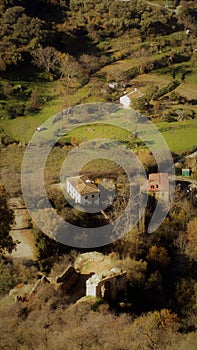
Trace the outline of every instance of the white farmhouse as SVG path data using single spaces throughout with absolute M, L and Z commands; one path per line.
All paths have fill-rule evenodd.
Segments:
M 123 108 L 128 108 L 130 105 L 131 100 L 130 99 L 127 95 L 124 95 L 120 97 L 120 103 L 125 107 Z
M 136 87 L 134 90 L 129 93 L 124 95 L 120 97 L 120 103 L 124 108 L 128 108 L 130 105 L 132 99 L 139 98 L 143 96 L 144 94 L 140 92 Z
M 90 180 L 87 176 L 81 175 L 82 176 L 68 177 L 66 181 L 66 185 L 67 193 L 72 197 L 75 202 L 86 206 L 91 205 L 99 205 L 100 194 L 100 190 L 99 189 L 94 182 Z

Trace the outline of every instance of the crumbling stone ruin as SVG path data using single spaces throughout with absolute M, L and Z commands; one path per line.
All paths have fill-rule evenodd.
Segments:
M 60 290 L 67 293 L 72 297 L 72 301 L 75 302 L 85 296 L 97 297 L 109 302 L 115 301 L 119 294 L 126 291 L 127 283 L 126 271 L 123 271 L 119 268 L 115 267 L 111 268 L 112 262 L 109 257 L 97 252 L 90 253 L 81 254 L 77 259 L 75 266 L 69 265 L 63 272 L 63 273 L 55 278 L 51 278 L 47 276 L 43 275 L 41 279 L 38 280 L 29 293 L 24 296 L 17 295 L 16 301 L 28 301 L 32 297 L 33 297 L 43 283 L 47 283 L 52 284 L 55 290 Z M 90 272 L 91 270 L 95 271 Z
M 86 281 L 86 296 L 92 296 L 97 297 L 103 299 L 107 301 L 115 301 L 117 297 L 120 292 L 124 292 L 126 289 L 127 284 L 126 271 L 122 272 L 121 269 L 115 268 L 111 269 L 102 273 L 95 274 Z
M 56 285 L 57 287 L 63 289 L 61 290 L 66 291 L 68 290 L 77 282 L 79 278 L 79 274 L 75 269 L 73 266 L 69 265 L 64 271 L 61 275 L 56 277 Z

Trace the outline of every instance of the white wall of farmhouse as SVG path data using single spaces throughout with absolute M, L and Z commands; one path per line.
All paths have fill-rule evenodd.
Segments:
M 67 192 L 76 203 L 82 204 L 82 198 L 81 194 L 77 192 L 77 191 L 71 184 L 67 179 L 66 184 L 66 186 Z
M 124 108 L 128 108 L 130 105 L 131 100 L 130 99 L 127 95 L 122 96 L 120 98 L 120 102 L 123 106 Z
M 83 205 L 92 205 L 94 204 L 99 205 L 100 194 L 101 193 L 97 192 L 86 194 L 80 194 L 72 185 L 69 181 L 68 179 L 66 182 L 66 188 L 67 192 L 75 202 L 80 204 Z

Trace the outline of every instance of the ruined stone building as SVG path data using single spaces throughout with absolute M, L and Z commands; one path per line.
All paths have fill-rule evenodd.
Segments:
M 59 290 L 65 293 L 69 296 L 70 303 L 74 303 L 83 297 L 88 296 L 100 298 L 108 302 L 114 302 L 120 294 L 126 292 L 127 286 L 127 282 L 126 271 L 123 272 L 120 268 L 110 267 L 109 262 L 111 265 L 111 260 L 110 256 L 104 256 L 102 253 L 95 252 L 81 254 L 78 258 L 78 266 L 82 264 L 81 272 L 76 266 L 68 265 L 61 275 L 57 276 L 54 278 L 43 275 L 41 279 L 38 280 L 29 293 L 25 295 L 25 300 L 19 291 L 17 298 L 18 301 L 27 301 L 34 296 L 42 285 L 44 283 L 50 284 L 57 291 Z
M 117 298 L 119 293 L 125 291 L 127 285 L 126 272 L 122 272 L 119 268 L 114 268 L 110 270 L 100 273 L 95 274 L 86 281 L 86 296 L 91 296 L 100 298 L 107 301 L 113 301 Z

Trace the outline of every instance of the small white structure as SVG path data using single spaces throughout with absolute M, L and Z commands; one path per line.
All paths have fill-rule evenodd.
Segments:
M 41 131 L 47 130 L 47 128 L 45 127 L 40 126 L 35 129 L 40 132 Z
M 117 82 L 109 82 L 108 85 L 111 89 L 113 89 L 117 88 L 118 84 Z
M 129 93 L 124 95 L 120 97 L 120 104 L 122 104 L 124 108 L 128 108 L 130 105 L 132 99 L 139 98 L 143 96 L 144 94 L 140 92 L 136 87 L 134 90 Z
M 122 272 L 120 268 L 116 268 L 111 269 L 111 270 L 100 273 L 95 274 L 86 281 L 86 296 L 92 296 L 96 297 L 101 298 L 107 301 L 114 301 L 117 297 L 118 293 L 123 292 L 126 290 L 127 280 L 126 275 L 126 271 Z
M 67 192 L 73 199 L 76 203 L 78 203 L 82 205 L 99 205 L 100 193 L 100 191 L 94 182 L 90 180 L 87 176 L 83 175 L 79 176 L 67 178 L 66 182 L 66 186 Z
M 120 104 L 122 104 L 124 108 L 128 108 L 130 105 L 131 100 L 130 99 L 128 96 L 129 95 L 123 95 L 125 96 L 121 96 L 120 99 Z

